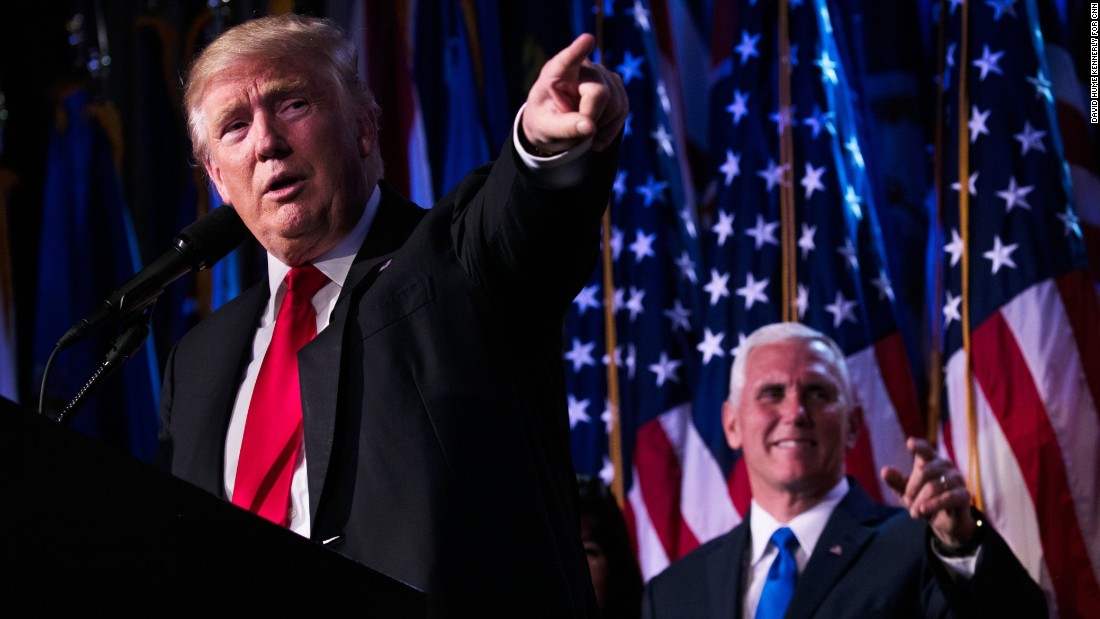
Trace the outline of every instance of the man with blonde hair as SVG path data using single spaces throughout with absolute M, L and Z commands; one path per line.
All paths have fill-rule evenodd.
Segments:
M 377 104 L 358 76 L 355 48 L 337 27 L 323 19 L 288 14 L 251 20 L 228 30 L 205 49 L 191 68 L 185 94 L 195 158 L 267 252 L 268 278 L 212 314 L 176 344 L 167 363 L 161 402 L 161 450 L 173 474 L 427 594 L 431 616 L 577 617 L 597 614 L 580 534 L 561 359 L 561 320 L 597 262 L 601 217 L 609 197 L 628 104 L 619 76 L 588 60 L 596 41 L 586 33 L 547 61 L 515 120 L 513 135 L 496 161 L 474 171 L 429 211 L 409 202 L 384 183 L 378 136 L 382 128 Z

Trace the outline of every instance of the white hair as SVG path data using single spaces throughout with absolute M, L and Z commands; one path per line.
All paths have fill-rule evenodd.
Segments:
M 837 377 L 841 380 L 843 392 L 851 406 L 855 406 L 857 402 L 851 383 L 849 372 L 844 354 L 836 342 L 821 332 L 801 323 L 795 322 L 776 322 L 759 327 L 740 345 L 731 372 L 727 399 L 734 409 L 739 405 L 742 392 L 744 387 L 747 367 L 747 360 L 752 350 L 764 345 L 788 341 L 817 341 L 826 346 L 833 354 Z

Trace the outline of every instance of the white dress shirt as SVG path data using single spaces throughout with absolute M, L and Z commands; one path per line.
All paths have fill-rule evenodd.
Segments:
M 803 571 L 833 511 L 849 490 L 847 478 L 842 478 L 840 482 L 829 491 L 821 502 L 786 523 L 780 522 L 753 500 L 750 509 L 750 533 L 751 551 L 745 575 L 743 606 L 744 617 L 753 618 L 769 571 L 778 551 L 770 542 L 771 534 L 783 525 L 791 529 L 800 545 L 794 554 L 799 575 Z

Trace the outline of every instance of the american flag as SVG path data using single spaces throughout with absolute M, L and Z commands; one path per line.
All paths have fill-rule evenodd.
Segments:
M 98 304 L 142 267 L 129 207 L 125 198 L 109 130 L 114 112 L 112 104 L 98 99 L 87 89 L 78 89 L 62 96 L 59 116 L 50 137 L 43 205 L 35 321 L 33 333 L 34 384 L 41 384 L 48 368 L 41 398 L 44 412 L 55 418 L 88 383 L 124 328 L 97 332 L 58 354 L 51 364 L 47 364 L 62 333 L 95 310 Z M 157 432 L 156 399 L 159 387 L 155 346 L 150 337 L 132 360 L 117 374 L 103 381 L 65 420 L 72 428 L 146 462 L 153 459 Z
M 623 75 L 631 99 L 632 115 L 612 214 L 614 223 L 616 335 L 621 355 L 620 390 L 623 483 L 627 511 L 644 577 L 648 579 L 684 554 L 740 522 L 751 496 L 739 455 L 727 448 L 719 416 L 738 342 L 757 326 L 785 319 L 782 283 L 790 283 L 787 318 L 807 322 L 834 337 L 847 352 L 869 427 L 849 459 L 849 469 L 873 495 L 889 501 L 893 495 L 882 491 L 875 471 L 885 463 L 907 469 L 904 437 L 925 434 L 906 353 L 894 320 L 892 290 L 883 259 L 867 175 L 863 167 L 844 74 L 825 3 L 795 3 L 790 7 L 791 105 L 780 105 L 777 77 L 778 3 L 741 3 L 736 12 L 737 46 L 720 50 L 722 61 L 712 87 L 710 130 L 712 158 L 708 172 L 716 186 L 710 218 L 696 225 L 689 191 L 675 190 L 677 138 L 663 147 L 662 136 L 677 136 L 675 103 L 657 67 L 673 68 L 662 32 L 664 3 L 653 2 L 646 22 L 638 19 L 641 2 L 622 10 L 606 4 L 605 59 Z M 601 281 L 597 279 L 575 302 L 566 353 L 575 444 L 603 439 L 592 410 L 605 411 L 598 387 L 583 387 L 582 376 L 598 385 L 602 371 Z M 623 32 L 650 36 L 648 46 L 615 38 Z M 780 137 L 785 131 L 793 148 L 789 162 L 780 156 Z M 782 191 L 787 189 L 794 219 L 781 217 Z M 627 252 L 629 246 L 656 248 L 651 260 Z M 608 480 L 614 468 L 609 458 L 603 466 Z M 581 471 L 598 463 L 580 458 Z M 784 281 L 784 266 L 793 274 Z
M 860 146 L 863 140 L 853 110 L 849 84 L 825 0 L 783 2 L 740 2 L 733 13 L 734 45 L 714 57 L 721 59 L 711 91 L 711 162 L 715 188 L 712 212 L 703 236 L 707 270 L 700 280 L 706 295 L 705 323 L 699 349 L 704 370 L 695 399 L 695 427 L 710 452 L 698 455 L 699 462 L 709 457 L 719 469 L 726 493 L 710 488 L 708 510 L 722 513 L 722 532 L 742 519 L 751 496 L 741 459 L 726 446 L 719 415 L 739 341 L 763 324 L 785 320 L 801 321 L 831 336 L 844 349 L 864 414 L 866 430 L 847 458 L 847 469 L 871 495 L 885 502 L 897 502 L 876 473 L 885 464 L 908 470 L 910 463 L 904 446 L 905 436 L 926 434 L 905 346 L 896 322 L 895 297 L 881 244 L 871 186 Z M 790 67 L 782 70 L 784 56 Z
M 633 0 L 629 2 L 602 2 L 588 31 L 598 33 L 601 62 L 621 75 L 631 103 L 605 232 L 605 261 L 575 300 L 567 317 L 564 358 L 574 459 L 578 472 L 600 477 L 627 500 L 623 509 L 635 537 L 643 566 L 650 564 L 649 549 L 673 545 L 680 528 L 678 502 L 681 440 L 691 422 L 691 390 L 696 381 L 695 325 L 698 318 L 699 253 L 694 208 L 687 198 L 680 166 L 681 127 L 673 114 L 675 90 L 668 88 L 662 68 L 667 52 L 658 41 L 668 42 L 668 20 L 661 15 L 662 4 Z M 610 313 L 614 326 L 609 332 L 604 321 Z M 622 414 L 615 423 L 614 403 Z
M 1100 449 L 1100 355 L 1100 320 L 1055 112 L 1051 76 L 1034 2 L 991 1 L 971 4 L 955 1 L 945 7 L 943 101 L 947 122 L 942 159 L 943 282 L 942 304 L 945 398 L 944 444 L 966 475 L 979 504 L 1047 594 L 1053 616 L 1093 617 L 1100 606 Z

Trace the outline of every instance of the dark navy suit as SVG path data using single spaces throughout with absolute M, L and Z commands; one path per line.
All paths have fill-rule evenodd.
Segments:
M 786 618 L 843 618 L 1006 617 L 1047 618 L 1044 595 L 999 535 L 987 525 L 974 578 L 957 584 L 930 550 L 931 530 L 924 522 L 910 518 L 906 511 L 873 502 L 851 477 L 851 489 L 831 515 L 796 586 Z M 651 619 L 692 618 L 742 619 L 742 591 L 747 550 L 750 546 L 748 518 L 735 528 L 689 553 L 651 580 L 645 591 L 643 616 Z

